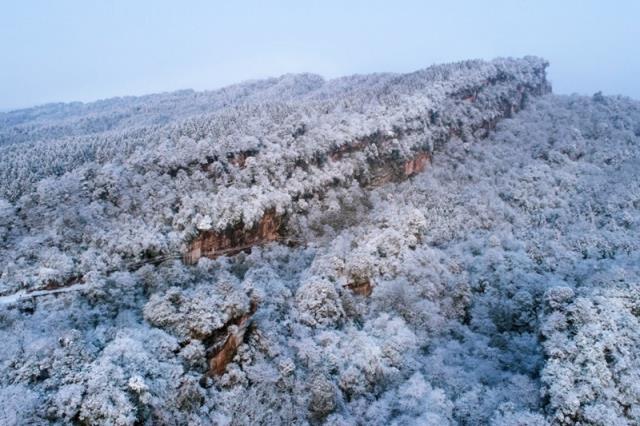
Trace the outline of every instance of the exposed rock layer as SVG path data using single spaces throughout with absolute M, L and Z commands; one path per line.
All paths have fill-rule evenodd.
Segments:
M 227 365 L 231 362 L 236 353 L 238 348 L 243 342 L 248 328 L 251 323 L 251 319 L 257 308 L 257 304 L 253 301 L 248 312 L 238 318 L 233 319 L 221 332 L 223 333 L 222 343 L 214 344 L 207 349 L 208 365 L 208 376 L 216 376 L 224 373 Z
M 197 238 L 192 241 L 184 257 L 184 261 L 189 264 L 195 263 L 199 258 L 204 257 L 215 258 L 222 255 L 232 255 L 251 248 L 254 245 L 278 240 L 282 234 L 283 217 L 276 214 L 277 213 L 272 210 L 265 213 L 259 222 L 249 229 L 245 229 L 243 223 L 222 232 L 206 231 L 199 234 Z
M 328 184 L 305 189 L 301 192 L 291 194 L 291 201 L 323 194 L 329 187 L 347 184 L 354 179 L 363 187 L 376 187 L 387 183 L 405 180 L 424 170 L 431 161 L 434 150 L 444 145 L 452 138 L 485 138 L 501 119 L 510 117 L 524 106 L 528 96 L 539 96 L 550 91 L 544 72 L 547 63 L 540 62 L 533 71 L 534 78 L 526 78 L 499 70 L 494 76 L 451 92 L 445 99 L 438 99 L 424 116 L 405 118 L 403 122 L 393 126 L 393 131 L 376 130 L 368 135 L 326 150 L 321 149 L 310 156 L 306 153 L 295 160 L 294 167 L 304 170 L 308 174 L 333 170 L 341 163 L 350 166 L 341 168 L 348 174 L 335 179 Z M 283 237 L 286 229 L 285 215 L 276 215 L 275 209 L 269 209 L 256 223 L 248 225 L 242 222 L 224 229 L 203 231 L 188 243 L 184 258 L 186 263 L 192 264 L 202 257 L 214 258 L 250 249 L 254 245 L 275 241 Z M 260 152 L 255 150 L 231 154 L 230 163 L 237 167 L 245 168 L 247 158 L 257 156 Z M 294 131 L 294 139 L 304 138 L 307 130 L 304 125 Z M 284 208 L 291 210 L 289 205 Z

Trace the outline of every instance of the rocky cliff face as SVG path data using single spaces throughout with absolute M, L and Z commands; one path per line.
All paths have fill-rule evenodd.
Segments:
M 214 258 L 225 255 L 230 256 L 249 249 L 256 244 L 262 244 L 279 240 L 284 237 L 284 220 L 283 216 L 279 216 L 272 210 L 263 215 L 258 222 L 248 229 L 241 223 L 229 229 L 217 232 L 213 231 L 206 231 L 202 232 L 193 240 L 189 244 L 183 260 L 188 264 L 194 264 L 202 257 Z
M 551 92 L 545 76 L 546 62 L 530 60 L 514 63 L 512 68 L 495 67 L 482 79 L 470 79 L 460 84 L 452 84 L 448 90 L 434 91 L 437 95 L 421 99 L 423 106 L 410 115 L 402 115 L 384 128 L 379 127 L 370 133 L 339 144 L 312 145 L 313 127 L 303 123 L 291 133 L 295 143 L 291 146 L 292 152 L 269 165 L 260 163 L 260 157 L 264 155 L 259 149 L 226 154 L 230 163 L 240 169 L 245 169 L 248 157 L 263 174 L 276 174 L 285 171 L 287 180 L 272 183 L 263 188 L 263 192 L 288 192 L 287 202 L 273 205 L 250 223 L 240 222 L 228 225 L 223 229 L 201 231 L 188 242 L 184 257 L 186 263 L 195 263 L 202 256 L 212 258 L 249 249 L 254 245 L 283 239 L 287 233 L 286 216 L 295 210 L 291 207 L 299 200 L 322 196 L 329 188 L 348 185 L 355 180 L 363 189 L 405 180 L 422 171 L 431 163 L 434 151 L 453 138 L 478 139 L 485 138 L 501 119 L 510 117 L 525 105 L 526 99 Z M 451 75 L 444 74 L 421 82 L 428 88 L 450 83 Z M 333 178 L 318 185 L 307 185 L 303 183 L 325 175 Z M 312 155 L 306 154 L 309 147 L 313 150 Z M 292 193 L 287 187 L 298 187 Z M 237 209 L 242 210 L 244 205 L 238 204 Z M 225 180 L 218 175 L 217 180 Z

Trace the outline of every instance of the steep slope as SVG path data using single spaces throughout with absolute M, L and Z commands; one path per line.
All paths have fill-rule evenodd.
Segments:
M 104 162 L 71 162 L 61 175 L 44 178 L 9 156 L 1 164 L 12 174 L 27 174 L 17 181 L 28 182 L 40 179 L 33 189 L 14 194 L 5 204 L 11 212 L 5 244 L 0 249 L 0 257 L 5 265 L 0 276 L 0 295 L 22 288 L 33 290 L 75 283 L 91 272 L 101 273 L 133 269 L 139 264 L 184 255 L 192 263 L 202 255 L 226 254 L 256 243 L 286 237 L 286 217 L 305 214 L 305 200 L 323 196 L 328 187 L 373 186 L 409 177 L 424 168 L 433 150 L 454 136 L 468 139 L 485 135 L 499 119 L 519 110 L 528 97 L 548 92 L 544 71 L 547 63 L 534 57 L 520 60 L 472 61 L 436 67 L 406 75 L 375 75 L 352 85 L 338 80 L 308 91 L 307 79 L 300 79 L 303 88 L 268 97 L 260 90 L 255 97 L 269 102 L 249 102 L 250 95 L 211 115 L 189 119 L 176 126 L 162 127 L 146 135 L 126 157 L 114 154 Z M 278 225 L 261 237 L 260 228 L 266 214 Z M 75 148 L 63 145 L 54 157 L 74 156 Z M 120 138 L 106 137 L 113 148 L 119 148 Z
M 0 417 L 2 423 L 169 424 L 528 424 L 636 424 L 640 418 L 638 330 L 640 267 L 640 103 L 626 98 L 539 96 L 548 90 L 535 59 L 445 66 L 407 76 L 354 77 L 330 82 L 304 94 L 293 114 L 290 106 L 249 106 L 232 136 L 194 120 L 180 125 L 203 138 L 159 141 L 123 160 L 113 158 L 101 165 L 85 164 L 60 177 L 41 181 L 33 192 L 2 204 L 3 276 L 7 295 L 21 286 L 41 289 L 31 297 L 6 297 L 0 307 Z M 483 85 L 487 75 L 508 65 L 511 76 L 493 85 Z M 402 121 L 439 108 L 439 123 Z M 51 289 L 80 274 L 72 291 L 42 289 L 43 279 Z M 260 133 L 257 142 L 237 137 L 251 128 Z M 480 91 L 459 94 L 460 82 Z M 528 78 L 539 83 L 517 90 Z M 132 246 L 123 254 L 123 239 Z M 200 244 L 200 256 L 191 253 Z

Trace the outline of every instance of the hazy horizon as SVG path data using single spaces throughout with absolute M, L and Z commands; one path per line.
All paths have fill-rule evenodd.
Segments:
M 139 2 L 132 4 L 120 1 L 88 5 L 76 0 L 49 3 L 35 0 L 5 6 L 0 18 L 0 46 L 5 53 L 0 65 L 0 111 L 4 112 L 55 102 L 88 102 L 120 96 L 138 96 L 184 89 L 213 90 L 243 81 L 303 72 L 318 74 L 328 79 L 346 75 L 379 72 L 409 72 L 435 64 L 470 59 L 492 59 L 496 57 L 534 55 L 550 60 L 549 77 L 556 94 L 592 94 L 598 91 L 640 99 L 640 83 L 635 76 L 640 72 L 640 49 L 634 44 L 640 37 L 640 28 L 635 24 L 640 14 L 640 4 L 629 1 L 618 2 L 614 8 L 597 2 L 568 1 L 558 5 L 550 1 L 517 4 L 496 0 L 483 4 L 461 1 L 445 4 L 411 1 L 388 4 L 380 2 L 354 2 L 344 5 L 334 1 L 301 5 L 292 1 L 284 1 L 275 6 L 252 1 L 230 4 L 214 4 L 198 1 L 177 5 L 166 2 Z

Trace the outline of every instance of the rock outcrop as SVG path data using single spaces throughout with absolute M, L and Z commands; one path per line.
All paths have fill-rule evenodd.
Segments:
M 222 228 L 202 231 L 187 244 L 184 259 L 190 265 L 202 257 L 214 258 L 250 249 L 254 245 L 277 241 L 286 235 L 286 214 L 277 215 L 275 211 L 293 212 L 293 204 L 299 200 L 322 196 L 329 188 L 350 185 L 354 180 L 362 187 L 368 188 L 405 180 L 425 170 L 432 160 L 433 152 L 453 138 L 468 140 L 486 137 L 501 119 L 510 117 L 524 106 L 528 97 L 542 95 L 551 91 L 545 75 L 546 62 L 535 57 L 504 62 L 495 61 L 488 68 L 482 63 L 466 63 L 464 69 L 437 67 L 405 76 L 402 83 L 394 82 L 388 84 L 415 86 L 416 95 L 408 97 L 404 102 L 389 101 L 392 119 L 364 135 L 345 141 L 330 142 L 317 140 L 318 132 L 312 125 L 302 124 L 288 135 L 295 142 L 287 146 L 288 152 L 265 163 L 260 162 L 267 154 L 258 148 L 228 154 L 229 164 L 244 173 L 278 176 L 263 191 L 282 194 L 278 201 L 267 202 L 266 212 L 253 223 L 237 222 Z M 350 121 L 343 119 L 340 126 L 360 126 L 373 120 L 364 113 Z M 408 107 L 413 103 L 419 103 L 415 108 Z M 378 96 L 384 96 L 384 89 Z
M 192 264 L 202 257 L 215 258 L 222 255 L 232 255 L 248 249 L 255 245 L 275 241 L 281 238 L 284 219 L 282 216 L 278 216 L 275 211 L 271 210 L 264 214 L 260 220 L 250 228 L 246 229 L 243 223 L 237 225 L 219 232 L 217 231 L 209 231 L 201 232 L 189 245 L 184 258 L 185 263 Z
M 251 319 L 257 308 L 257 303 L 252 301 L 249 311 L 241 316 L 234 319 L 215 335 L 208 339 L 204 342 L 207 347 L 208 373 L 209 376 L 215 376 L 222 375 L 225 371 L 226 367 L 232 360 L 236 353 L 238 348 L 243 342 L 248 328 L 251 323 Z

